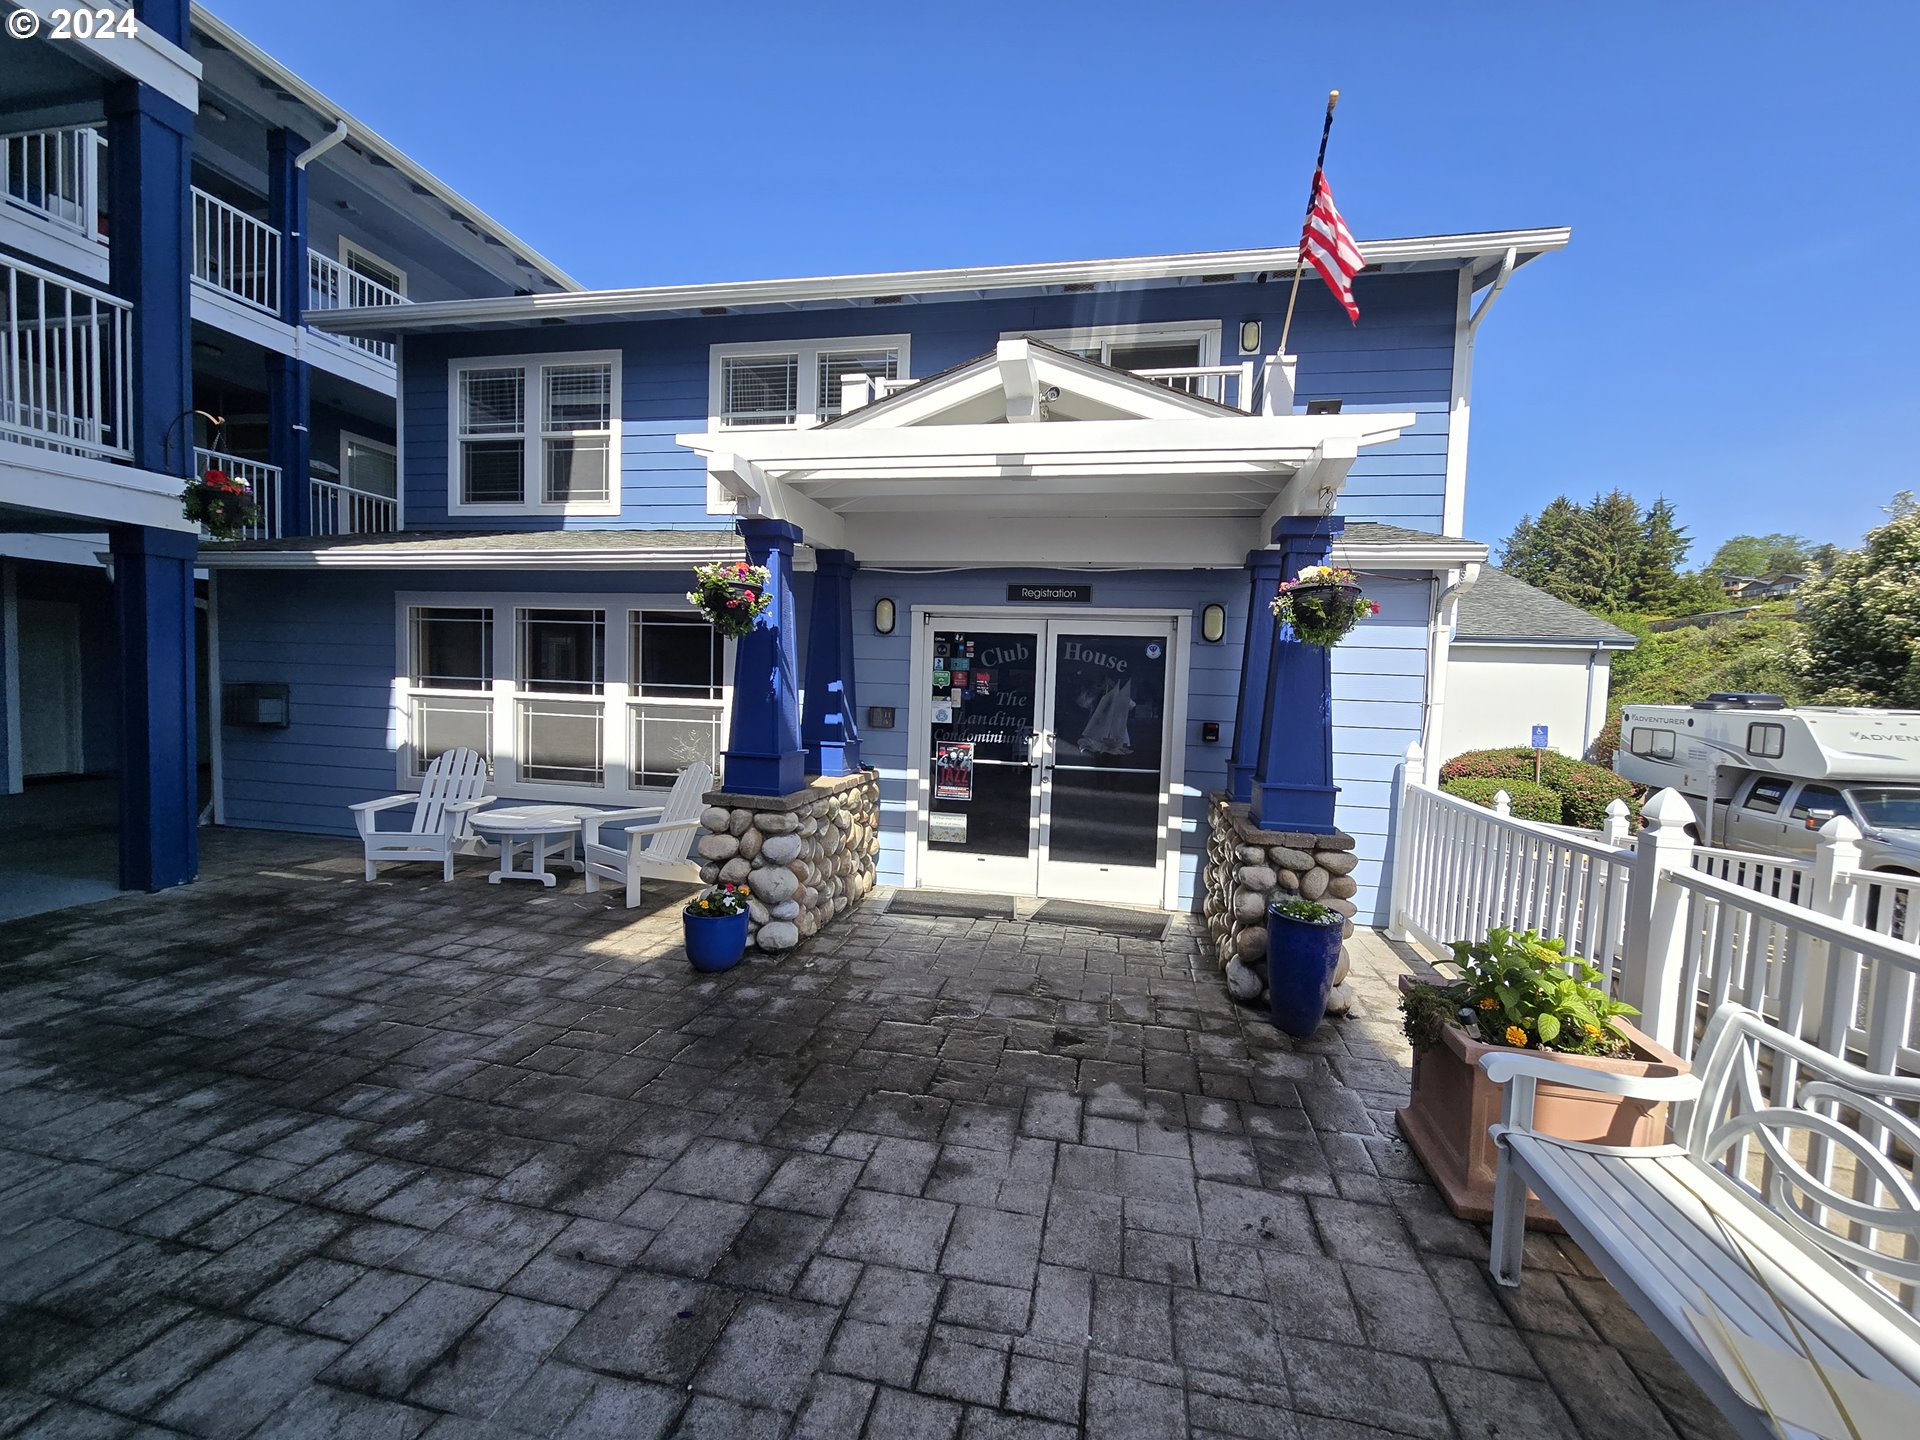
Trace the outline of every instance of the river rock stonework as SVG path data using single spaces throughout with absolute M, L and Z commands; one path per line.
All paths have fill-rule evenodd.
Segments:
M 701 837 L 696 846 L 702 881 L 744 883 L 749 889 L 749 944 L 769 953 L 789 950 L 866 896 L 873 889 L 878 853 L 879 794 L 876 771 L 811 781 L 806 788 L 781 797 L 750 796 L 721 791 L 706 794 Z
M 1227 989 L 1233 997 L 1246 1003 L 1262 1002 L 1266 993 L 1266 906 L 1271 899 L 1302 898 L 1318 901 L 1346 916 L 1342 939 L 1352 936 L 1357 884 L 1352 874 L 1357 862 L 1354 837 L 1341 832 L 1326 835 L 1259 830 L 1249 821 L 1247 805 L 1231 803 L 1223 791 L 1209 794 L 1209 838 L 1203 877 L 1203 913 L 1214 952 L 1224 972 Z M 1353 1000 L 1346 982 L 1350 959 L 1343 945 L 1327 1013 L 1347 1014 Z

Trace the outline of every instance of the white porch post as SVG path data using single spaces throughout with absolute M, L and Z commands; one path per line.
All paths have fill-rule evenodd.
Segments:
M 1409 789 L 1425 783 L 1424 753 L 1418 742 L 1408 744 L 1402 763 L 1396 769 L 1391 814 L 1393 829 L 1392 871 L 1390 879 L 1388 923 L 1387 935 L 1391 939 L 1405 942 L 1412 938 L 1403 921 L 1407 906 L 1407 893 L 1412 882 L 1413 840 L 1408 816 L 1407 797 Z
M 1637 841 L 1629 890 L 1627 923 L 1619 976 L 1619 998 L 1640 1010 L 1639 1027 L 1662 1045 L 1688 1052 L 1691 1040 L 1682 1050 L 1680 1030 L 1683 1020 L 1689 1020 L 1693 997 L 1679 994 L 1686 949 L 1686 928 L 1690 910 L 1687 892 L 1667 880 L 1669 872 L 1691 869 L 1693 844 L 1685 829 L 1694 819 L 1690 804 L 1672 788 L 1660 790 L 1642 811 L 1647 822 Z

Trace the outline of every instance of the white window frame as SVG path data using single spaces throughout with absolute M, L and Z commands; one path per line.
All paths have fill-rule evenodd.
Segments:
M 448 432 L 447 499 L 449 516 L 571 515 L 607 517 L 622 513 L 622 358 L 619 350 L 462 357 L 448 362 Z M 604 500 L 547 503 L 541 499 L 544 492 L 544 371 L 545 367 L 597 365 L 611 365 L 608 467 L 608 497 Z M 519 368 L 524 376 L 522 499 L 517 502 L 467 502 L 462 497 L 462 476 L 460 375 L 463 370 Z
M 733 342 L 710 346 L 708 425 L 709 432 L 734 431 L 745 433 L 806 429 L 819 425 L 818 362 L 822 351 L 894 349 L 899 352 L 898 379 L 911 378 L 911 337 L 905 333 L 812 339 Z M 792 423 L 728 426 L 724 417 L 724 362 L 730 358 L 780 358 L 793 357 L 797 360 L 796 419 Z
M 342 235 L 339 239 L 339 261 L 343 268 L 350 268 L 350 261 L 356 258 L 395 276 L 399 283 L 391 288 L 404 297 L 409 293 L 408 274 L 406 270 L 366 247 Z
M 341 486 L 349 486 L 349 475 L 348 454 L 350 445 L 383 452 L 393 459 L 395 474 L 395 500 L 398 501 L 402 487 L 399 466 L 399 451 L 396 445 L 359 433 L 342 430 L 339 436 L 338 479 Z M 370 494 L 375 492 L 360 491 Z
M 634 704 L 717 706 L 720 720 L 718 746 L 723 753 L 729 742 L 736 643 L 722 641 L 722 695 L 716 702 L 641 697 L 631 671 L 631 629 L 634 615 L 649 611 L 672 611 L 683 602 L 679 591 L 637 592 L 631 590 L 594 592 L 425 591 L 396 593 L 394 711 L 390 738 L 395 754 L 396 789 L 418 793 L 423 777 L 415 773 L 414 712 L 416 694 L 491 699 L 490 731 L 494 760 L 489 792 L 505 800 L 568 802 L 620 806 L 665 796 L 668 787 L 636 783 L 638 757 L 632 753 L 631 717 Z M 606 639 L 602 689 L 598 697 L 521 690 L 516 672 L 519 609 L 593 609 L 605 612 Z M 518 701 L 530 694 L 571 701 L 600 701 L 605 784 L 520 780 Z M 492 679 L 484 690 L 412 686 L 411 620 L 415 608 L 488 610 L 492 623 Z
M 1051 329 L 1028 329 L 1003 332 L 1001 339 L 1028 338 L 1062 349 L 1082 349 L 1097 345 L 1199 342 L 1199 366 L 1221 365 L 1222 321 L 1213 320 L 1140 324 L 1117 324 Z

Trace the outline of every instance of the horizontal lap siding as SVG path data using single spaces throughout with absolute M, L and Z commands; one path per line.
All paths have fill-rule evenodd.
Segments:
M 263 682 L 289 685 L 291 725 L 284 729 L 221 728 L 225 823 L 239 827 L 353 834 L 350 804 L 396 793 L 394 686 L 402 664 L 397 652 L 396 596 L 402 592 L 487 592 L 511 595 L 545 592 L 624 592 L 680 605 L 691 573 L 609 574 L 514 572 L 507 576 L 467 572 L 298 575 L 225 571 L 217 580 L 221 683 Z
M 911 374 L 921 378 L 990 351 L 1003 333 L 1111 325 L 1219 322 L 1223 364 L 1242 361 L 1236 342 L 1241 320 L 1259 319 L 1268 351 L 1277 344 L 1288 287 L 1199 283 L 1163 289 L 1021 299 L 956 300 L 690 319 L 521 327 L 508 331 L 409 337 L 402 357 L 408 527 L 471 529 L 604 528 L 709 528 L 721 522 L 707 512 L 704 467 L 697 456 L 674 445 L 673 435 L 706 430 L 711 345 L 909 333 Z M 447 511 L 449 359 L 576 350 L 621 351 L 622 511 L 618 517 L 450 516 Z M 1304 285 L 1289 347 L 1300 357 L 1298 387 L 1301 400 L 1339 397 L 1351 411 L 1415 410 L 1420 419 L 1399 441 L 1369 449 L 1354 466 L 1342 504 L 1345 514 L 1436 531 L 1441 527 L 1455 298 L 1453 274 L 1363 276 L 1357 284 L 1363 319 L 1354 327 L 1316 284 Z
M 1430 584 L 1426 581 L 1362 575 L 1365 592 L 1381 603 L 1381 615 L 1363 622 L 1333 652 L 1334 776 L 1340 791 L 1335 821 L 1354 837 L 1360 862 L 1354 873 L 1360 887 L 1355 899 L 1362 922 L 1385 924 L 1393 774 L 1408 745 L 1420 740 L 1425 712 Z

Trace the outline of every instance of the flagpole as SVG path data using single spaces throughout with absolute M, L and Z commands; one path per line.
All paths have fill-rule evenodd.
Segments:
M 1335 110 L 1340 94 L 1339 89 L 1333 89 L 1329 94 L 1305 217 L 1303 221 L 1303 238 L 1306 224 L 1310 219 L 1317 196 Z M 1278 353 L 1283 356 L 1287 354 L 1287 344 L 1305 262 L 1297 257 Z

